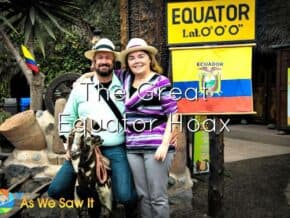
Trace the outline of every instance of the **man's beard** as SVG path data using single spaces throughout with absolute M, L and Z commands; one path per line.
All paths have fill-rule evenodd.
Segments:
M 97 74 L 102 77 L 106 77 L 112 74 L 113 70 L 113 67 L 108 66 L 110 65 L 104 64 L 100 66 L 96 69 Z M 99 69 L 103 66 L 105 66 L 109 67 L 108 70 L 104 71 L 102 71 Z

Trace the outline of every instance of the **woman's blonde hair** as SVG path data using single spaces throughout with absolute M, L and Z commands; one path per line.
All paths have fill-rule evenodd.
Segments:
M 153 54 L 148 52 L 148 51 L 143 50 L 149 57 L 151 61 L 150 66 L 150 70 L 154 72 L 162 74 L 163 72 L 163 70 L 161 66 L 154 55 Z M 130 70 L 128 64 L 128 55 L 125 59 L 125 66 L 126 70 Z

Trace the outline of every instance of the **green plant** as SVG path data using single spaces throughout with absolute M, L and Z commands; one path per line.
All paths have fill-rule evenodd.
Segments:
M 5 80 L 1 82 L 0 85 L 0 101 L 4 99 L 5 98 L 10 97 L 9 88 L 8 89 L 9 85 L 8 82 L 10 81 Z
M 3 152 L 11 152 L 13 150 L 13 146 L 0 132 L 0 151 Z M 7 118 L 11 117 L 11 114 L 8 112 L 7 112 L 0 108 L 0 126 Z
M 58 20 L 59 24 L 71 34 L 61 31 L 54 31 L 53 33 L 58 40 L 52 40 L 48 33 L 44 48 L 46 56 L 42 55 L 43 51 L 39 49 L 39 45 L 34 41 L 32 46 L 35 59 L 41 71 L 45 76 L 45 86 L 47 87 L 53 79 L 65 73 L 73 72 L 78 73 L 89 72 L 90 62 L 84 56 L 85 51 L 91 48 L 90 41 L 93 29 L 97 27 L 102 30 L 101 36 L 111 38 L 118 50 L 120 47 L 120 28 L 119 5 L 118 1 L 108 1 L 106 0 L 90 1 L 72 0 L 78 5 L 79 5 L 81 10 L 77 10 L 80 18 L 77 25 L 65 22 L 64 20 Z M 9 97 L 10 88 L 9 86 L 11 75 L 15 74 L 21 70 L 17 64 L 14 57 L 9 57 L 11 54 L 6 46 L 0 42 L 0 72 L 0 83 L 6 83 L 0 86 L 0 98 Z M 18 34 L 12 31 L 8 32 L 10 38 L 21 56 L 20 46 L 25 40 L 25 31 L 20 31 L 19 29 Z M 38 1 L 42 3 L 46 1 Z M 76 11 L 72 8 L 72 12 Z
M 38 63 L 39 63 L 41 71 L 45 74 L 45 82 L 46 86 L 55 78 L 62 74 L 71 72 L 78 73 L 82 73 L 87 71 L 91 63 L 83 56 L 84 51 L 88 49 L 88 44 L 83 38 L 78 35 L 70 36 L 72 35 L 64 35 L 61 40 L 55 43 L 54 42 L 48 43 L 47 51 L 50 55 L 45 58 L 47 59 L 40 59 Z
M 2 109 L 0 109 L 0 124 L 2 124 L 7 118 L 11 117 L 11 114 L 10 113 L 5 111 Z

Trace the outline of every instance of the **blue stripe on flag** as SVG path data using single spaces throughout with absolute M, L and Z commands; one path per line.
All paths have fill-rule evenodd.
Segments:
M 25 57 L 25 62 L 28 64 L 36 65 L 36 62 L 30 59 L 26 58 Z
M 220 93 L 216 93 L 212 96 L 214 97 L 229 97 L 248 96 L 252 96 L 252 81 L 249 79 L 237 79 L 233 80 L 222 80 L 221 83 L 221 91 Z M 187 89 L 187 96 L 188 98 L 192 98 L 196 95 L 195 90 L 198 92 L 199 87 L 198 86 L 198 81 L 190 81 L 188 82 L 173 82 L 173 86 L 181 90 L 182 94 L 177 96 L 181 96 L 183 98 L 187 97 L 185 95 Z M 200 92 L 197 96 L 201 96 Z

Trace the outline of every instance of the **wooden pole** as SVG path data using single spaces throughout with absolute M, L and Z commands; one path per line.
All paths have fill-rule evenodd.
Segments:
M 214 130 L 209 133 L 210 155 L 210 173 L 209 177 L 208 198 L 208 215 L 212 217 L 217 217 L 219 218 L 224 217 L 224 138 L 223 131 L 221 131 L 222 127 L 223 127 L 222 123 L 220 119 L 216 117 L 212 117 L 212 122 L 209 123 L 209 129 Z

